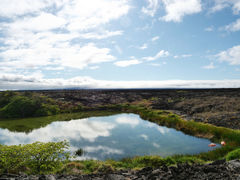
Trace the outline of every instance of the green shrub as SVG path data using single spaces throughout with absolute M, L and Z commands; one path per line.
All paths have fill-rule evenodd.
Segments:
M 0 117 L 9 118 L 27 117 L 42 116 L 46 116 L 58 114 L 60 111 L 58 105 L 54 104 L 54 101 L 48 98 L 40 96 L 30 96 L 32 97 L 26 96 L 19 96 L 15 95 L 17 96 L 12 97 L 9 103 L 2 108 L 0 110 Z
M 235 150 L 234 150 L 230 152 L 226 155 L 226 159 L 227 161 L 236 159 L 240 159 L 240 148 Z
M 25 166 L 26 158 L 27 158 L 26 155 L 27 155 L 26 151 L 23 151 L 23 149 L 22 145 L 17 145 L 19 146 L 13 145 L 15 146 L 10 146 L 0 145 L 0 170 L 3 172 L 15 172 L 19 170 L 20 169 Z
M 37 106 L 34 102 L 34 101 L 26 97 L 22 96 L 15 96 L 11 101 L 10 103 L 5 106 L 1 109 L 1 113 L 4 117 L 8 118 L 21 117 L 27 117 L 32 116 L 35 112 L 35 110 L 39 107 L 35 107 Z
M 4 107 L 6 105 L 11 101 L 12 97 L 14 97 L 16 94 L 16 92 L 10 91 L 3 91 L 5 92 L 0 92 L 0 108 Z
M 46 116 L 55 115 L 59 113 L 60 111 L 60 110 L 57 105 L 53 105 L 45 104 L 42 103 L 40 109 L 39 109 L 33 114 L 36 116 Z
M 27 169 L 28 173 L 34 174 L 45 173 L 53 172 L 62 167 L 63 163 L 65 163 L 70 157 L 69 153 L 64 151 L 70 146 L 65 140 L 60 142 L 47 142 L 49 143 L 36 142 L 32 144 L 20 145 L 15 145 L 11 146 L 3 145 L 0 146 L 0 172 L 20 172 L 23 168 Z

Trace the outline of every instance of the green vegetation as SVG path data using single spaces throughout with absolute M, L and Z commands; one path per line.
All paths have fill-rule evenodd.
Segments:
M 185 162 L 192 163 L 200 163 L 202 164 L 206 162 L 196 157 L 188 156 L 177 156 L 162 158 L 158 156 L 138 156 L 140 157 L 129 158 L 125 158 L 119 161 L 110 160 L 102 161 L 93 160 L 75 161 L 67 163 L 58 173 L 70 174 L 79 173 L 87 174 L 92 173 L 108 173 L 116 170 L 127 169 L 140 169 L 146 167 L 150 167 L 157 168 L 164 165 L 169 166 L 173 166 L 177 164 L 178 163 L 187 163 Z
M 232 151 L 227 154 L 226 159 L 226 160 L 230 161 L 228 160 L 240 159 L 240 148 L 236 149 Z
M 34 93 L 17 94 L 19 93 L 10 92 L 6 91 L 8 92 L 1 92 L 0 95 L 0 108 L 1 106 L 0 113 L 0 117 L 3 118 L 21 118 L 28 117 L 41 116 L 45 116 L 54 115 L 60 112 L 60 110 L 55 101 L 49 98 L 42 96 L 32 94 Z
M 0 172 L 17 173 L 21 171 L 31 174 L 47 173 L 54 172 L 58 170 L 67 162 L 70 157 L 68 152 L 64 152 L 70 145 L 65 141 L 60 142 L 52 142 L 46 143 L 36 142 L 32 144 L 22 145 L 14 145 L 12 146 L 0 145 Z

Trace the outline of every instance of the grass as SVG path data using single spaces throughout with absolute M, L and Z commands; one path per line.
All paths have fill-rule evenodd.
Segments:
M 203 164 L 207 161 L 204 161 L 199 158 L 192 156 L 187 156 L 175 155 L 177 156 L 163 158 L 159 156 L 142 156 L 131 158 L 125 158 L 119 161 L 109 160 L 104 161 L 92 160 L 76 161 L 67 163 L 58 173 L 71 174 L 75 173 L 76 172 L 76 168 L 81 171 L 82 174 L 99 173 L 107 173 L 118 170 L 133 169 L 137 170 L 142 168 L 147 167 L 157 168 L 164 165 L 167 166 L 173 166 L 178 164 L 179 163 L 196 163 Z

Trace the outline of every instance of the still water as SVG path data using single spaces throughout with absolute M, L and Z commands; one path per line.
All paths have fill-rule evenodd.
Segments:
M 126 157 L 131 157 L 139 155 L 159 155 L 163 157 L 176 154 L 194 154 L 208 151 L 214 149 L 207 146 L 212 142 L 206 139 L 193 137 L 171 128 L 164 127 L 141 119 L 139 115 L 131 114 L 119 114 L 115 115 L 102 117 L 94 117 L 68 121 L 61 121 L 53 122 L 45 127 L 33 130 L 29 133 L 19 132 L 12 132 L 6 129 L 0 129 L 0 144 L 12 145 L 17 144 L 26 144 L 38 141 L 45 142 L 66 140 L 70 142 L 70 150 L 73 152 L 80 148 L 84 150 L 84 155 L 79 159 L 97 159 L 101 160 L 110 159 L 120 159 Z

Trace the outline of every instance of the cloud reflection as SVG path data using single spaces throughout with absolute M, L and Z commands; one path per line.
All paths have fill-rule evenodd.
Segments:
M 125 153 L 121 150 L 107 147 L 108 146 L 103 146 L 99 145 L 101 146 L 87 146 L 82 148 L 86 151 L 86 152 L 91 153 L 101 152 L 102 155 L 117 154 L 121 154 Z
M 19 144 L 25 144 L 32 143 L 36 141 L 46 142 L 53 141 L 59 141 L 66 140 L 70 142 L 69 152 L 76 152 L 79 148 L 83 149 L 84 153 L 82 157 L 77 157 L 78 160 L 91 159 L 96 159 L 100 160 L 111 159 L 120 159 L 126 157 L 131 157 L 141 155 L 150 155 L 157 154 L 161 156 L 166 156 L 176 154 L 193 154 L 201 152 L 205 152 L 209 150 L 208 144 L 211 142 L 209 140 L 187 136 L 183 133 L 179 131 L 165 127 L 158 126 L 157 124 L 142 120 L 138 115 L 132 114 L 122 114 L 118 115 L 103 117 L 95 117 L 78 120 L 54 122 L 42 128 L 34 130 L 28 134 L 21 132 L 12 132 L 6 129 L 0 129 L 0 143 L 8 145 Z
M 75 140 L 79 140 L 83 139 L 92 142 L 94 142 L 96 138 L 101 137 L 99 136 L 106 137 L 107 137 L 111 135 L 110 131 L 115 127 L 115 125 L 111 123 L 107 122 L 93 121 L 89 121 L 88 119 L 83 119 L 79 120 L 74 120 L 66 122 L 56 122 L 52 123 L 46 127 L 35 130 L 28 134 L 19 132 L 11 132 L 8 130 L 4 129 L 0 129 L 0 143 L 8 145 L 19 144 L 23 144 L 32 143 L 36 141 L 47 142 L 52 141 L 69 140 L 73 139 Z
M 157 128 L 157 129 L 161 134 L 165 134 L 169 132 L 170 130 L 170 129 L 165 127 L 159 126 L 155 128 Z
M 121 116 L 116 118 L 116 122 L 120 124 L 128 124 L 132 126 L 130 127 L 135 127 L 136 126 L 140 123 L 139 118 L 135 117 L 127 116 Z
M 160 146 L 160 145 L 154 142 L 152 145 L 157 148 L 161 147 Z
M 141 137 L 145 140 L 148 140 L 148 136 L 145 134 L 141 134 L 140 137 Z

